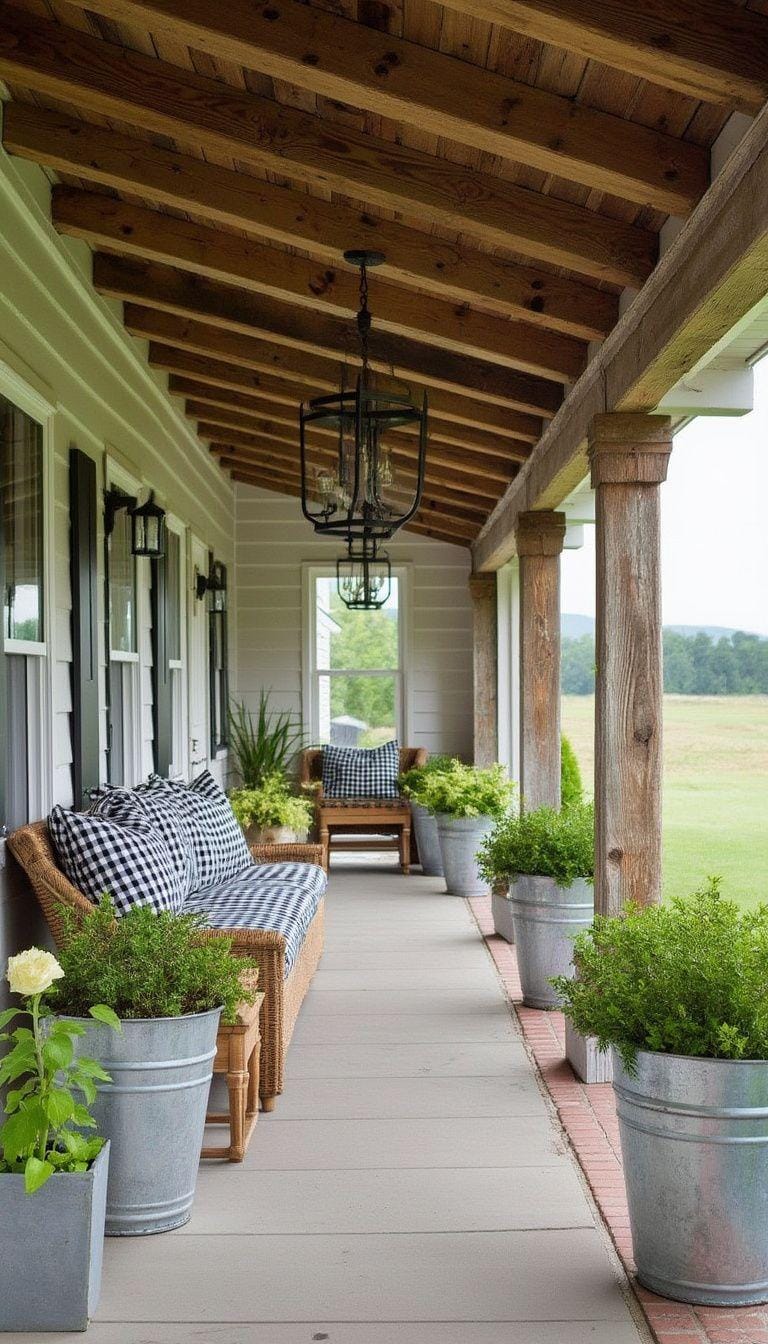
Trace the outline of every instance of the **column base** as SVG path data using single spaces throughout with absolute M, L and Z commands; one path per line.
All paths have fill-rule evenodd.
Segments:
M 581 1036 L 566 1018 L 565 1039 L 566 1057 L 578 1079 L 587 1084 L 612 1083 L 613 1073 L 611 1055 L 598 1050 L 595 1038 Z

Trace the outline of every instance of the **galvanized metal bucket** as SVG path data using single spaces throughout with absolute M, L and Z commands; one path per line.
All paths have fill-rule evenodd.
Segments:
M 518 965 L 524 1002 L 527 1006 L 547 1009 L 559 1006 L 560 1000 L 550 982 L 551 977 L 572 974 L 573 938 L 592 924 L 594 909 L 593 887 L 583 878 L 576 879 L 569 887 L 559 887 L 551 877 L 517 874 L 511 880 L 509 901 L 511 906 Z
M 113 1081 L 101 1087 L 92 1111 L 100 1132 L 111 1139 L 111 1157 L 107 1198 L 106 1233 L 111 1236 L 135 1236 L 167 1231 L 188 1222 L 193 1201 L 215 1054 L 220 1008 L 209 1012 L 172 1018 L 124 1020 L 121 1034 L 98 1024 L 84 1022 L 87 1034 L 77 1039 L 78 1053 L 100 1059 Z
M 635 1259 L 640 1282 L 662 1296 L 696 1304 L 733 1307 L 768 1301 L 768 1061 L 739 1061 L 704 1059 L 640 1051 L 636 1076 L 629 1076 L 613 1051 L 614 1080 Z
M 38 1337 L 42 1332 L 85 1331 L 98 1303 L 101 1284 L 106 1196 L 110 1149 L 108 1142 L 85 1173 L 56 1173 L 34 1195 L 26 1195 L 23 1174 L 0 1174 L 0 1332 L 29 1332 Z
M 509 890 L 506 885 L 502 887 L 493 887 L 492 892 L 492 913 L 495 933 L 510 943 L 514 943 L 514 925 L 512 904 L 509 898 Z
M 411 808 L 414 831 L 422 872 L 426 876 L 443 876 L 443 868 L 436 819 L 427 808 L 412 801 Z
M 480 874 L 476 856 L 482 841 L 493 828 L 494 822 L 490 817 L 458 818 L 448 814 L 438 814 L 436 819 L 444 877 L 448 894 L 465 897 L 489 894 L 490 888 Z

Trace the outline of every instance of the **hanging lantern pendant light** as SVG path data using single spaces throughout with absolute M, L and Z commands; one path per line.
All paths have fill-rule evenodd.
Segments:
M 300 407 L 300 428 L 302 511 L 319 533 L 343 536 L 348 542 L 389 538 L 415 515 L 421 501 L 427 441 L 427 398 L 419 406 L 406 388 L 372 370 L 370 363 L 371 314 L 368 302 L 368 269 L 385 261 L 382 252 L 347 251 L 344 260 L 360 269 L 360 305 L 356 320 L 361 365 L 354 389 L 347 387 L 345 365 L 338 393 L 311 399 Z M 337 442 L 334 449 L 327 432 L 331 431 Z
M 385 606 L 391 595 L 392 589 L 391 563 L 386 552 L 380 550 L 375 538 L 366 535 L 360 542 L 349 542 L 347 556 L 336 559 L 337 593 L 348 610 L 378 610 Z

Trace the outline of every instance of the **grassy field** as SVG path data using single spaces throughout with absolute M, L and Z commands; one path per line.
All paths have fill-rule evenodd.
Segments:
M 689 893 L 708 874 L 722 874 L 724 891 L 747 906 L 768 899 L 768 697 L 701 697 L 665 696 L 664 887 L 666 895 Z M 591 784 L 593 765 L 593 697 L 566 696 L 562 708 L 563 731 L 570 737 L 582 767 L 585 785 Z

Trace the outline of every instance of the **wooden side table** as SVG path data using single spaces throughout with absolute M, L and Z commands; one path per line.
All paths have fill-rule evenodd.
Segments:
M 259 1110 L 259 1068 L 260 1046 L 259 1013 L 265 994 L 258 993 L 253 1004 L 242 1004 L 239 1009 L 237 1023 L 220 1025 L 217 1040 L 217 1050 L 213 1067 L 214 1074 L 225 1074 L 229 1100 L 229 1113 L 209 1113 L 206 1118 L 206 1125 L 229 1125 L 230 1145 L 202 1148 L 201 1158 L 225 1158 L 233 1162 L 242 1162 L 258 1118 Z

